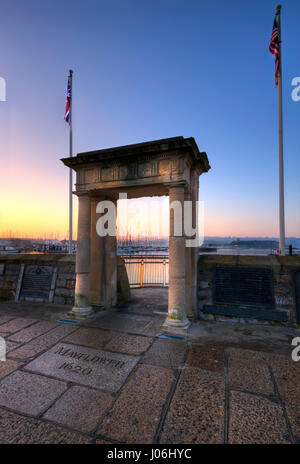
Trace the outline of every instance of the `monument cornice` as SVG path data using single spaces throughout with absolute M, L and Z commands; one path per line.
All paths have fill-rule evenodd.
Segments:
M 191 155 L 193 159 L 200 168 L 202 172 L 207 172 L 210 168 L 209 162 L 205 152 L 200 152 L 194 138 L 185 138 L 181 136 L 172 138 L 158 140 L 130 145 L 92 151 L 78 154 L 74 157 L 64 158 L 60 159 L 65 165 L 77 171 L 79 169 L 89 165 L 112 162 L 117 159 L 119 163 L 131 161 L 141 161 L 147 159 L 152 159 L 156 156 L 160 157 L 175 156 L 179 157 L 187 154 Z

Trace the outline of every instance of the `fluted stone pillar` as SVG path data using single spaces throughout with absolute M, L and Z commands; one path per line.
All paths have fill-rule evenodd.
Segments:
M 75 297 L 75 303 L 72 309 L 72 314 L 80 316 L 88 316 L 92 311 L 90 304 L 90 242 L 91 216 L 90 197 L 86 195 L 79 195 L 78 216 L 77 252 L 76 255 L 76 274 Z
M 189 322 L 186 316 L 186 283 L 185 252 L 185 240 L 183 226 L 184 196 L 184 186 L 180 185 L 169 186 L 170 221 L 169 252 L 169 280 L 168 303 L 168 316 L 165 322 L 165 325 L 170 327 L 184 329 L 188 327 Z M 177 231 L 175 226 L 174 220 L 181 221 L 182 226 L 180 236 L 174 234 L 179 232 Z M 172 209 L 172 204 L 177 201 L 176 210 Z M 179 205 L 181 205 L 182 215 L 180 212 Z

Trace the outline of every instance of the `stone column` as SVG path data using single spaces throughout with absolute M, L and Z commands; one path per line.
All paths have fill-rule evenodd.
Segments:
M 193 319 L 193 315 L 191 307 L 191 282 L 192 278 L 191 259 L 192 252 L 193 248 L 185 246 L 185 279 L 186 291 L 185 295 L 186 299 L 186 313 L 189 319 Z M 185 190 L 185 192 L 184 197 L 185 201 L 191 201 L 191 193 L 190 188 L 189 188 Z M 188 240 L 192 237 L 187 237 Z
M 197 317 L 197 282 L 198 268 L 197 270 L 199 251 L 199 247 L 191 247 L 191 281 L 190 294 L 191 292 L 190 301 L 190 310 L 193 315 L 193 319 Z M 191 172 L 191 187 L 192 185 L 191 194 L 191 199 L 193 203 L 193 227 L 197 227 L 196 220 L 196 216 L 197 204 L 199 193 L 199 175 L 195 168 Z M 201 220 L 201 218 L 198 219 Z
M 170 217 L 169 257 L 169 281 L 168 304 L 168 316 L 164 325 L 171 327 L 185 329 L 189 326 L 189 322 L 186 316 L 186 299 L 185 264 L 185 242 L 183 226 L 184 186 L 180 185 L 171 185 L 169 189 Z M 177 235 L 178 233 L 177 226 L 180 221 L 182 226 L 181 234 Z M 177 202 L 177 206 L 175 210 L 171 207 L 173 202 Z M 178 208 L 181 204 L 181 212 Z
M 99 201 L 104 199 L 100 197 L 91 198 L 91 233 L 90 256 L 90 303 L 94 309 L 102 309 L 106 306 L 105 303 L 105 256 L 104 243 L 105 239 L 97 234 L 96 228 L 96 224 L 100 214 L 96 212 L 96 208 Z
M 75 297 L 75 303 L 72 312 L 74 315 L 83 316 L 89 315 L 92 311 L 90 304 L 90 223 L 91 219 L 90 208 L 90 199 L 88 195 L 79 195 L 78 216 L 77 252 L 76 255 L 76 274 Z
M 108 235 L 104 237 L 105 263 L 105 303 L 106 309 L 117 305 L 117 243 L 116 236 Z M 117 201 L 111 200 L 115 203 L 115 207 L 117 207 Z M 116 232 L 116 223 L 114 223 L 114 228 Z

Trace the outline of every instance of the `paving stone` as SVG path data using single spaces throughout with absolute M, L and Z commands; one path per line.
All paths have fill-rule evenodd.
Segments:
M 161 332 L 162 326 L 165 321 L 166 317 L 167 316 L 163 316 L 155 315 L 155 316 L 149 324 L 141 331 L 139 333 L 143 335 L 154 337 L 156 337 L 157 334 Z
M 143 333 L 146 329 L 152 322 L 152 318 L 143 316 L 124 314 L 112 313 L 114 314 L 108 314 L 100 318 L 93 322 L 93 326 L 98 327 L 115 330 L 118 330 L 122 332 L 137 333 Z
M 152 443 L 159 423 L 163 407 L 165 403 L 174 378 L 173 372 L 169 369 L 156 366 L 152 366 L 140 365 L 136 371 L 122 390 L 112 409 L 106 415 L 98 431 L 100 435 L 128 443 L 143 444 Z
M 32 358 L 42 351 L 46 349 L 47 345 L 45 346 L 39 343 L 39 342 L 35 340 L 33 341 L 28 343 L 22 346 L 17 348 L 15 347 L 11 350 L 10 355 L 11 358 L 23 360 L 27 360 Z
M 212 372 L 192 367 L 188 367 L 182 371 L 180 378 L 167 414 L 160 440 L 161 444 L 200 444 L 223 443 L 224 439 L 224 412 L 225 394 L 224 377 L 222 373 L 218 372 Z
M 79 328 L 78 330 L 65 338 L 64 341 L 85 346 L 99 348 L 97 347 L 102 347 L 112 338 L 112 334 L 108 331 L 98 329 L 88 328 Z
M 20 362 L 12 360 L 7 359 L 6 361 L 0 361 L 0 379 L 4 377 L 14 371 L 23 364 L 20 363 Z
M 95 441 L 95 444 L 112 445 L 113 444 L 112 442 L 100 439 L 98 439 Z
M 5 323 L 12 319 L 14 317 L 5 315 L 0 315 L 0 325 Z
M 300 362 L 293 361 L 291 357 L 280 355 L 270 354 L 269 357 L 272 369 L 279 393 L 280 396 L 284 403 L 288 417 L 294 435 L 300 439 Z
M 247 350 L 232 348 L 228 348 L 226 352 L 228 356 L 229 376 L 229 385 L 232 387 L 236 387 L 251 392 L 258 392 L 268 394 L 274 394 L 274 387 L 266 360 L 267 360 L 266 356 L 264 353 Z
M 55 328 L 43 335 L 37 338 L 36 341 L 40 343 L 41 344 L 48 346 L 52 345 L 66 336 L 77 330 L 77 327 L 72 326 L 64 324 L 61 324 L 61 325 Z
M 7 339 L 9 340 L 24 343 L 28 342 L 32 339 L 37 337 L 52 329 L 57 326 L 57 323 L 52 322 L 48 321 L 41 321 L 12 335 Z
M 292 431 L 296 443 L 300 444 L 300 404 L 299 401 L 297 407 L 292 406 L 290 403 L 285 402 L 285 408 L 286 412 Z
M 55 399 L 65 391 L 67 387 L 66 383 L 26 372 L 17 371 L 12 373 L 0 381 L 0 405 L 5 406 L 18 412 L 25 413 L 32 415 L 37 415 L 46 410 Z
M 11 342 L 6 339 L 5 342 L 6 340 L 6 352 L 7 354 L 14 350 L 21 345 L 19 343 Z
M 61 325 L 53 329 L 47 333 L 24 345 L 16 349 L 11 353 L 11 357 L 23 360 L 27 360 L 35 356 L 42 351 L 46 349 L 56 343 L 67 335 L 76 330 L 76 328 L 65 325 Z
M 43 417 L 74 429 L 85 432 L 92 432 L 97 425 L 100 419 L 106 411 L 111 405 L 113 399 L 110 394 L 79 386 L 73 386 L 57 400 L 55 404 L 47 411 Z
M 1 332 L 8 333 L 13 333 L 18 331 L 38 321 L 37 319 L 21 318 L 16 318 L 6 323 L 1 325 Z
M 161 339 L 156 339 L 149 350 L 146 353 L 142 359 L 142 362 L 147 364 L 158 365 L 175 369 L 179 367 L 183 363 L 186 350 L 186 343 L 180 341 Z
M 187 360 L 187 364 L 188 364 L 194 367 L 206 369 L 214 371 L 224 370 L 224 349 L 221 347 L 207 346 L 203 346 L 193 345 L 190 350 Z
M 116 353 L 108 352 L 103 350 L 84 347 L 82 346 L 63 343 L 60 343 L 41 355 L 33 361 L 26 365 L 25 369 L 81 384 L 112 392 L 118 391 L 131 371 L 139 360 L 139 357 Z
M 122 333 L 114 335 L 111 341 L 106 345 L 106 349 L 113 351 L 135 355 L 139 355 L 144 352 L 148 349 L 153 340 L 152 338 L 145 337 L 134 335 L 130 335 Z
M 52 425 L 33 418 L 24 417 L 17 414 L 0 408 L 0 443 L 21 444 L 85 444 L 90 443 L 92 439 L 78 433 L 69 431 L 61 427 Z
M 282 408 L 279 404 L 274 403 L 268 399 L 242 392 L 232 391 L 230 395 L 230 408 L 229 431 L 229 443 L 234 444 L 271 444 L 290 443 L 290 438 Z

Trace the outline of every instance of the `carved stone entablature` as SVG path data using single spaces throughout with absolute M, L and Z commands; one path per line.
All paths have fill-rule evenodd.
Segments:
M 146 186 L 166 185 L 165 183 L 183 181 L 188 186 L 191 178 L 190 171 L 195 170 L 199 175 L 203 172 L 207 172 L 210 168 L 206 153 L 200 153 L 193 138 L 174 137 L 176 138 L 166 139 L 132 145 L 78 154 L 76 157 L 61 159 L 65 165 L 73 168 L 77 172 L 76 185 L 76 191 L 80 192 L 87 191 L 127 188 Z M 162 190 L 158 190 L 157 195 L 166 193 Z

